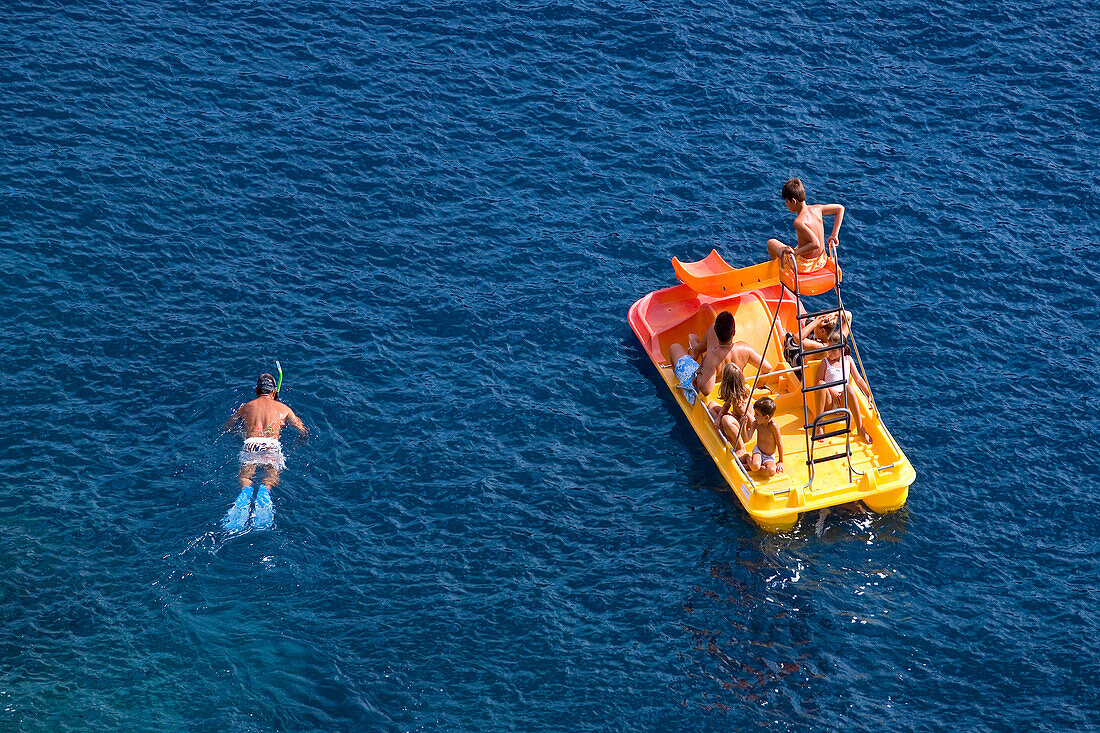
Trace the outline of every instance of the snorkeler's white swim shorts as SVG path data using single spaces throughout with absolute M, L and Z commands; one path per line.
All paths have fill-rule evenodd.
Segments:
M 245 440 L 239 457 L 242 465 L 251 465 L 268 466 L 280 471 L 285 469 L 285 462 L 279 439 L 267 437 L 250 437 Z

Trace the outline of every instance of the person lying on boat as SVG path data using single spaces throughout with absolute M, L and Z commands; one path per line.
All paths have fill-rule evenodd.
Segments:
M 750 400 L 749 389 L 743 374 L 736 364 L 728 363 L 723 367 L 719 397 L 723 404 L 708 405 L 716 426 L 722 432 L 733 447 L 736 459 L 744 461 L 748 458 L 744 439 L 750 432 L 754 423 L 753 409 Z
M 754 403 L 755 420 L 754 429 L 757 435 L 757 442 L 747 464 L 748 469 L 755 472 L 760 470 L 769 478 L 784 470 L 783 465 L 784 456 L 781 436 L 778 426 L 773 418 L 776 410 L 776 405 L 770 397 L 762 397 Z
M 279 438 L 283 425 L 288 422 L 304 436 L 308 435 L 308 429 L 289 406 L 277 401 L 276 380 L 271 374 L 265 373 L 259 376 L 255 389 L 257 397 L 239 407 L 227 421 L 223 429 L 227 431 L 233 429 L 239 422 L 243 424 L 245 438 L 240 457 L 239 482 L 242 488 L 251 485 L 257 467 L 264 467 L 263 483 L 270 490 L 278 484 L 280 471 L 286 467 Z
M 863 393 L 871 409 L 876 409 L 869 387 L 857 369 L 843 336 L 844 328 L 839 324 L 834 324 L 834 328 L 825 335 L 825 345 L 837 347 L 832 351 L 824 352 L 817 368 L 816 377 L 811 381 L 815 386 L 846 379 L 846 384 L 809 392 L 811 412 L 816 416 L 828 410 L 845 407 L 845 396 L 847 393 L 847 407 L 851 412 L 857 435 L 865 443 L 872 444 L 872 437 L 864 427 L 862 414 L 857 397 L 857 389 Z M 819 426 L 819 432 L 825 432 L 825 426 Z
M 827 255 L 827 245 L 835 246 L 839 243 L 838 236 L 844 214 L 844 207 L 839 204 L 811 205 L 806 203 L 805 189 L 799 178 L 792 178 L 785 183 L 782 189 L 782 196 L 789 211 L 795 214 L 794 227 L 798 244 L 793 248 L 776 239 L 768 239 L 767 248 L 770 258 L 782 260 L 787 253 L 792 253 L 799 273 L 807 273 L 822 269 L 826 265 Z M 832 232 L 827 242 L 824 237 L 823 215 L 830 215 L 834 217 Z
M 755 365 L 762 377 L 772 370 L 772 366 L 744 341 L 733 341 L 736 330 L 733 314 L 723 311 L 716 316 L 714 324 L 709 327 L 702 341 L 698 340 L 693 334 L 689 334 L 689 348 L 685 349 L 681 344 L 675 343 L 670 346 L 670 362 L 673 366 L 674 373 L 689 403 L 693 406 L 698 393 L 708 395 L 713 389 L 719 373 L 727 363 L 734 363 L 743 371 L 747 363 Z

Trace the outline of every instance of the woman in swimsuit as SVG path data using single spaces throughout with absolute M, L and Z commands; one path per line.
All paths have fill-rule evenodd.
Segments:
M 876 408 L 869 387 L 859 372 L 843 341 L 843 328 L 834 322 L 832 329 L 825 335 L 825 345 L 838 347 L 833 351 L 824 352 L 818 366 L 814 384 L 818 385 L 840 381 L 846 377 L 847 385 L 838 385 L 810 393 L 813 404 L 811 408 L 814 415 L 819 415 L 828 410 L 845 407 L 845 394 L 847 390 L 847 407 L 851 411 L 857 434 L 864 443 L 872 443 L 872 438 L 863 425 L 863 419 L 859 406 L 857 388 L 863 393 L 872 410 Z

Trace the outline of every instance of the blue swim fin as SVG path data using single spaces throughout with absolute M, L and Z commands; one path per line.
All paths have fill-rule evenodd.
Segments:
M 260 484 L 256 496 L 256 503 L 254 517 L 253 516 L 254 529 L 259 530 L 266 530 L 271 528 L 273 524 L 274 512 L 270 494 L 268 489 L 265 484 Z
M 225 529 L 230 532 L 240 532 L 244 531 L 248 522 L 251 505 L 253 487 L 250 483 L 242 488 L 233 505 L 227 513 L 222 523 Z

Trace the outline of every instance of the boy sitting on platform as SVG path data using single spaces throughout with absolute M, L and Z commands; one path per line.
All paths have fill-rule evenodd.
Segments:
M 792 178 L 785 183 L 782 189 L 782 195 L 787 208 L 795 214 L 794 225 L 798 246 L 793 248 L 776 239 L 769 239 L 767 243 L 768 252 L 771 259 L 779 259 L 783 265 L 783 257 L 786 252 L 793 252 L 798 273 L 807 273 L 819 270 L 825 266 L 828 253 L 826 245 L 836 246 L 838 242 L 838 234 L 844 215 L 844 207 L 839 204 L 811 205 L 806 203 L 805 190 L 801 181 L 797 178 Z M 823 215 L 830 215 L 834 217 L 832 232 L 827 242 L 824 238 Z

